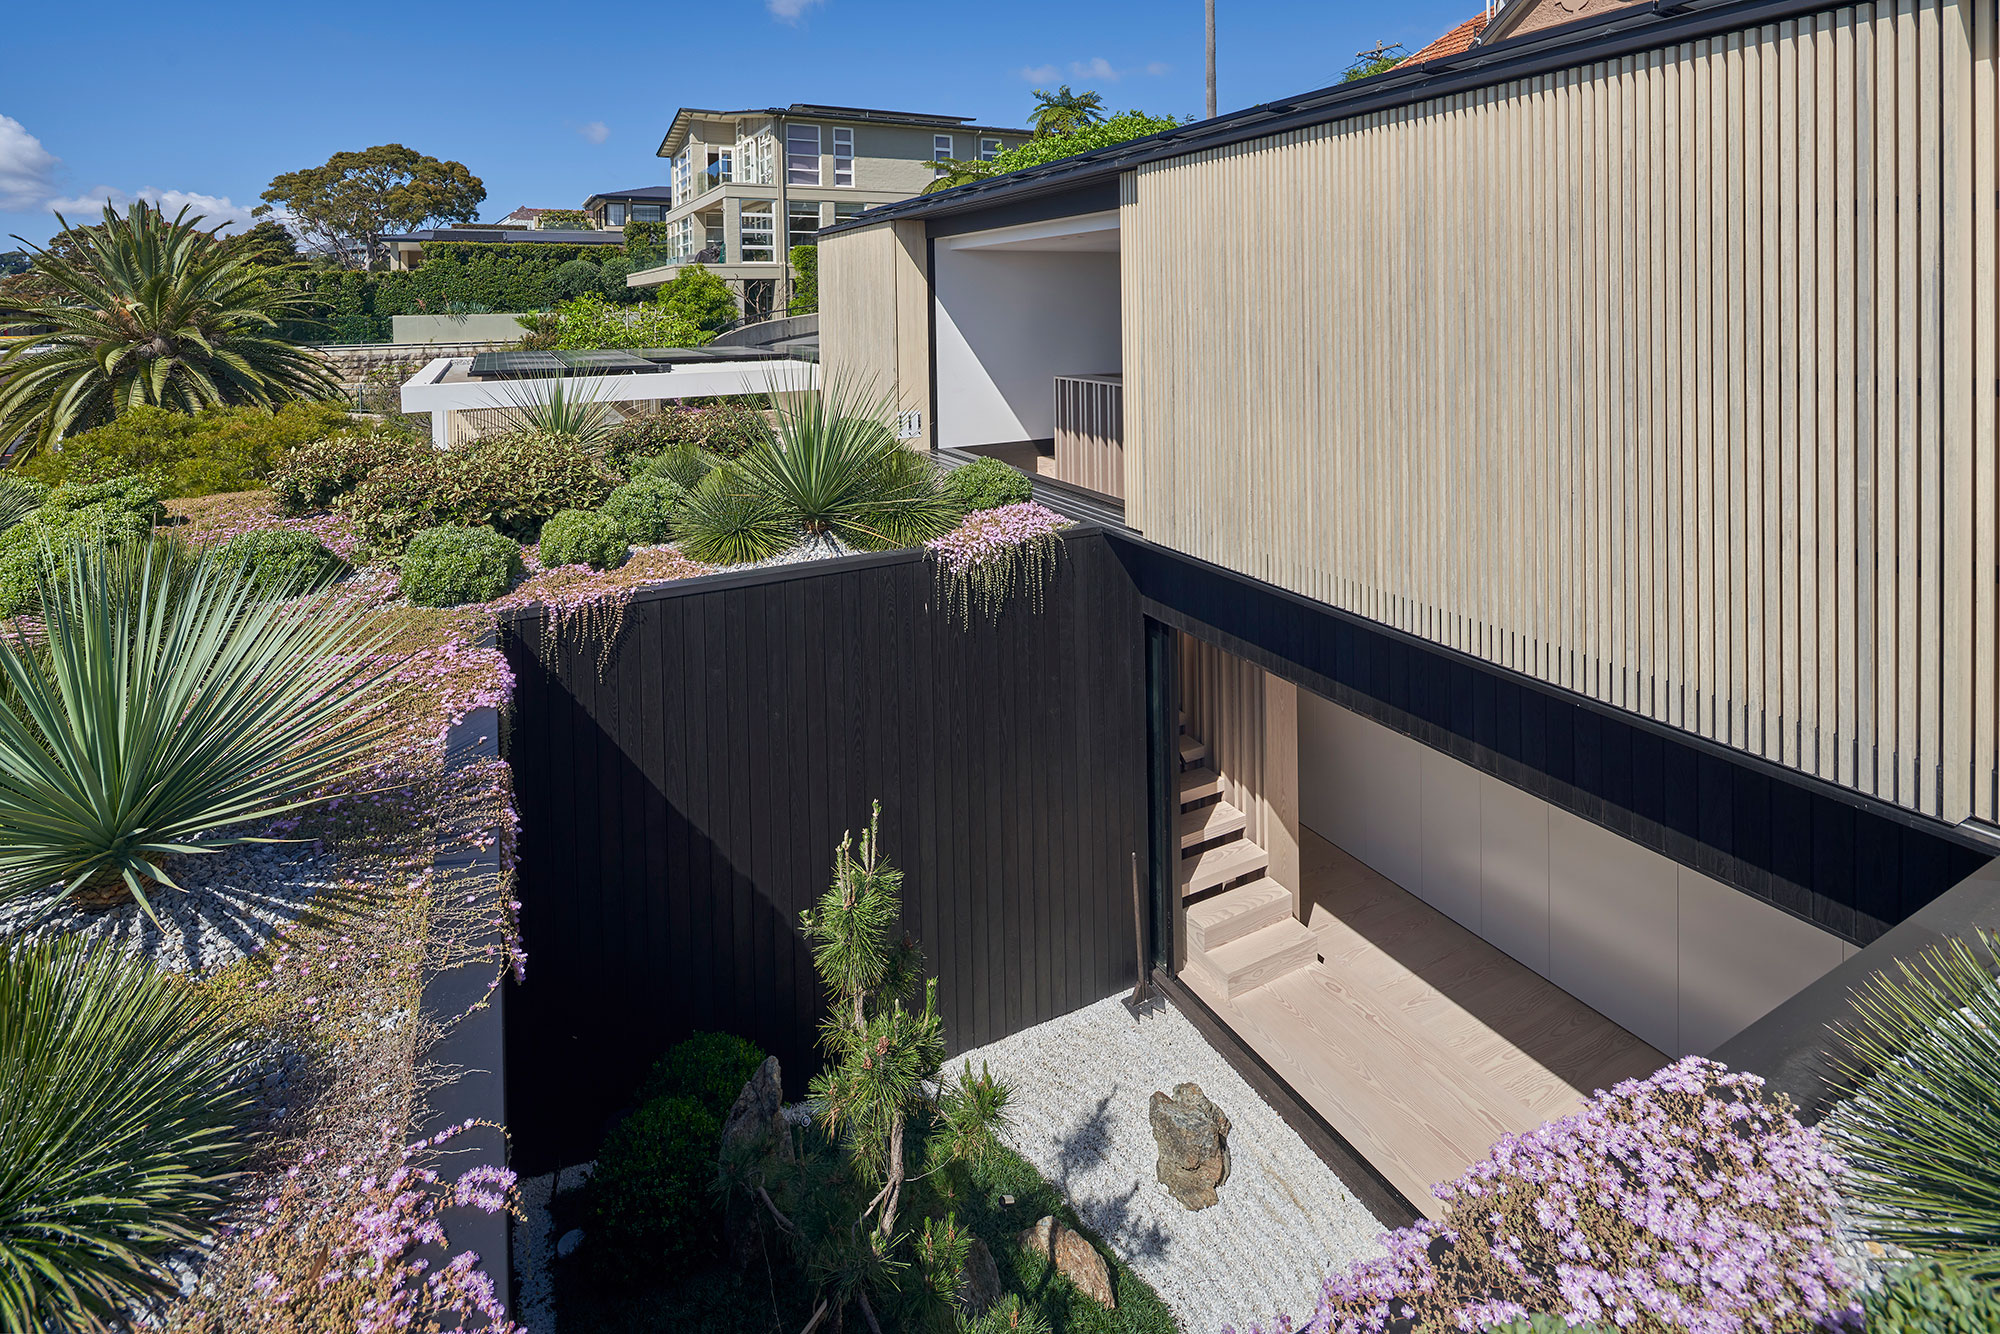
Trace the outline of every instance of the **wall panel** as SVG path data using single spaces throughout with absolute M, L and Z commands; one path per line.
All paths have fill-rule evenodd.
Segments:
M 1156 542 L 1928 816 L 2000 822 L 2000 630 L 1995 618 L 2000 472 L 1996 462 L 1996 25 L 1994 0 L 1903 0 L 1822 11 L 1763 27 L 1138 166 L 1122 186 L 1128 521 Z

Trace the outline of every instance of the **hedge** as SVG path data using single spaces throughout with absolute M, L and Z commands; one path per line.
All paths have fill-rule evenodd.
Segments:
M 308 343 L 382 342 L 391 340 L 394 315 L 532 311 L 551 307 L 565 297 L 551 283 L 558 268 L 580 258 L 600 267 L 603 293 L 614 302 L 637 303 L 650 293 L 624 286 L 624 276 L 635 268 L 621 246 L 538 243 L 425 242 L 421 267 L 406 271 L 303 270 L 279 281 L 309 298 L 299 313 L 279 326 L 282 336 Z

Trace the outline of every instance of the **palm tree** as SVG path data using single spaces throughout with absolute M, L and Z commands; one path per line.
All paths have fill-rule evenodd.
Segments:
M 304 297 L 278 291 L 240 249 L 233 253 L 184 208 L 171 222 L 150 204 L 136 201 L 122 218 L 107 204 L 101 226 L 72 230 L 59 213 L 66 234 L 83 238 L 63 253 L 34 246 L 34 275 L 58 297 L 15 305 L 22 325 L 55 327 L 0 354 L 0 442 L 30 433 L 29 449 L 49 446 L 74 431 L 100 425 L 128 407 L 145 404 L 186 412 L 224 405 L 276 406 L 294 398 L 332 398 L 339 384 L 317 355 L 276 335 L 277 320 L 296 308 Z
M 1062 84 L 1054 94 L 1040 89 L 1032 90 L 1037 104 L 1030 118 L 1037 137 L 1065 134 L 1105 120 L 1102 96 L 1093 90 L 1074 94 L 1068 84 Z
M 934 165 L 937 176 L 923 188 L 921 193 L 929 195 L 988 178 L 992 173 L 987 163 L 972 159 L 938 160 Z

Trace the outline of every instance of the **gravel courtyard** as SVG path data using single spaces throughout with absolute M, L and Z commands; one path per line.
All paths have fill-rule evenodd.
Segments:
M 1280 1312 L 1303 1320 L 1315 1305 L 1321 1278 L 1332 1268 L 1380 1252 L 1381 1225 L 1267 1104 L 1263 1102 L 1170 1004 L 1157 1001 L 1136 1017 L 1115 997 L 965 1054 L 976 1066 L 983 1061 L 1013 1089 L 1006 1140 L 1064 1192 L 1084 1220 L 1167 1301 L 1187 1334 L 1216 1334 L 1225 1326 L 1269 1325 Z M 1191 1079 L 1230 1119 L 1231 1172 L 1216 1206 L 1197 1212 L 1186 1211 L 1155 1180 L 1156 1151 L 1149 1123 L 1149 1095 Z

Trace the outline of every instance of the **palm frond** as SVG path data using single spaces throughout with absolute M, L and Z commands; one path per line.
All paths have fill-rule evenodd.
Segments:
M 52 327 L 0 353 L 0 441 L 27 432 L 29 450 L 45 448 L 72 432 L 101 424 L 126 407 L 148 404 L 189 412 L 212 406 L 247 405 L 271 408 L 295 398 L 332 398 L 339 383 L 319 354 L 277 336 L 277 320 L 301 307 L 305 294 L 280 290 L 241 254 L 232 254 L 184 208 L 172 221 L 142 200 L 122 216 L 107 204 L 101 225 L 70 232 L 82 241 L 76 261 L 35 246 L 34 274 L 56 297 L 14 306 L 23 325 Z
M 248 1100 L 236 1074 L 244 1047 L 242 1025 L 201 992 L 108 946 L 85 947 L 72 938 L 0 949 L 0 1127 L 0 1328 L 11 1330 L 104 1330 L 124 1327 L 126 1311 L 177 1288 L 166 1259 L 200 1241 L 225 1202 L 227 1187 L 242 1160 Z
M 283 602 L 260 591 L 244 566 L 211 551 L 191 558 L 163 558 L 157 544 L 76 545 L 39 574 L 44 644 L 19 630 L 0 639 L 0 812 L 0 899 L 63 883 L 63 895 L 119 881 L 150 910 L 146 886 L 171 883 L 161 861 L 255 840 L 241 829 L 324 798 L 328 784 L 363 767 L 389 725 L 376 708 L 396 666 L 377 653 L 387 637 L 370 614 L 325 596 Z

